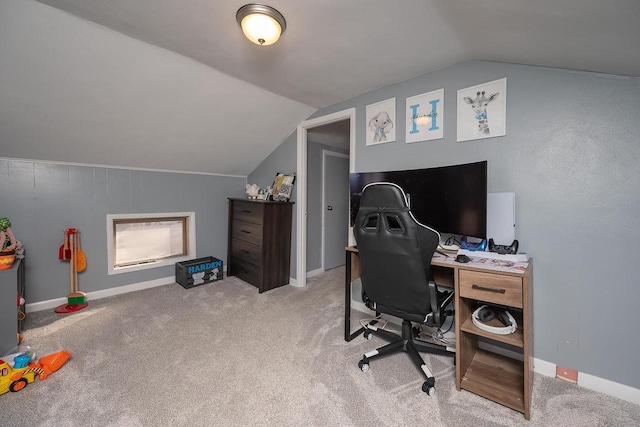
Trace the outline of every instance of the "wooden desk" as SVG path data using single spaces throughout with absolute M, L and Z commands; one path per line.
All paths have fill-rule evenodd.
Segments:
M 518 263 L 510 267 L 502 263 L 474 258 L 467 264 L 456 263 L 455 256 L 446 256 L 436 253 L 431 262 L 433 276 L 439 286 L 455 287 L 456 334 L 456 387 L 458 391 L 465 389 L 523 413 L 525 418 L 529 421 L 533 378 L 533 357 L 532 278 L 533 258 L 525 267 Z M 483 303 L 505 306 L 517 320 L 518 327 L 515 333 L 507 335 L 498 335 L 483 331 L 475 326 L 471 319 L 472 312 Z M 350 317 L 351 305 L 351 282 L 360 276 L 359 254 L 356 247 L 346 247 L 345 299 L 345 340 L 350 341 L 363 332 L 363 327 L 351 333 Z M 489 343 L 493 341 L 509 345 L 522 354 L 522 361 L 509 358 L 478 347 L 479 336 Z M 498 320 L 494 319 L 490 325 L 499 326 Z
M 345 284 L 345 341 L 349 342 L 358 335 L 364 332 L 364 327 L 362 327 L 355 332 L 351 333 L 351 325 L 350 321 L 351 315 L 351 283 L 360 277 L 360 272 L 359 253 L 357 248 L 352 246 L 346 247 L 346 261 Z

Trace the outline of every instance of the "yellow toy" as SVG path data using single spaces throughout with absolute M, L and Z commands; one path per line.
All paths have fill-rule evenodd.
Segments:
M 37 363 L 32 362 L 34 354 L 30 349 L 14 356 L 12 363 L 0 358 L 0 395 L 9 391 L 14 392 L 18 392 L 34 381 L 37 374 L 40 380 L 46 379 L 48 375 L 60 369 L 70 357 L 71 353 L 65 350 L 60 351 L 40 358 Z M 7 359 L 11 358 L 10 355 Z

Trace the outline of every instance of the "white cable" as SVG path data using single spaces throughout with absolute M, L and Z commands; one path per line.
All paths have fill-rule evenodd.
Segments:
M 379 322 L 385 322 L 380 326 L 377 325 L 379 324 L 373 325 L 371 325 L 379 329 L 385 329 L 388 323 L 388 319 L 383 319 L 379 316 L 375 318 L 365 319 L 360 320 L 359 322 L 362 327 L 367 328 L 368 324 L 373 321 L 376 320 Z

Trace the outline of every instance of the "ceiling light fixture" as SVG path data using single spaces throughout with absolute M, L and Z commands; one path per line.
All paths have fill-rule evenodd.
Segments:
M 418 125 L 427 125 L 432 123 L 432 119 L 438 114 L 436 113 L 431 112 L 431 113 L 423 115 L 415 116 L 413 117 L 413 121 Z
M 271 45 L 277 41 L 286 28 L 286 22 L 282 14 L 272 7 L 260 4 L 248 4 L 243 6 L 237 11 L 236 18 L 246 37 L 254 43 L 263 46 Z

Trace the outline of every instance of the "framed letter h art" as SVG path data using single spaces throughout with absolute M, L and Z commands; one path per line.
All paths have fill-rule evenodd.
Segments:
M 411 97 L 406 99 L 406 115 L 409 119 L 406 128 L 406 143 L 410 143 L 427 140 L 443 139 L 444 110 L 444 88 L 431 92 Z

